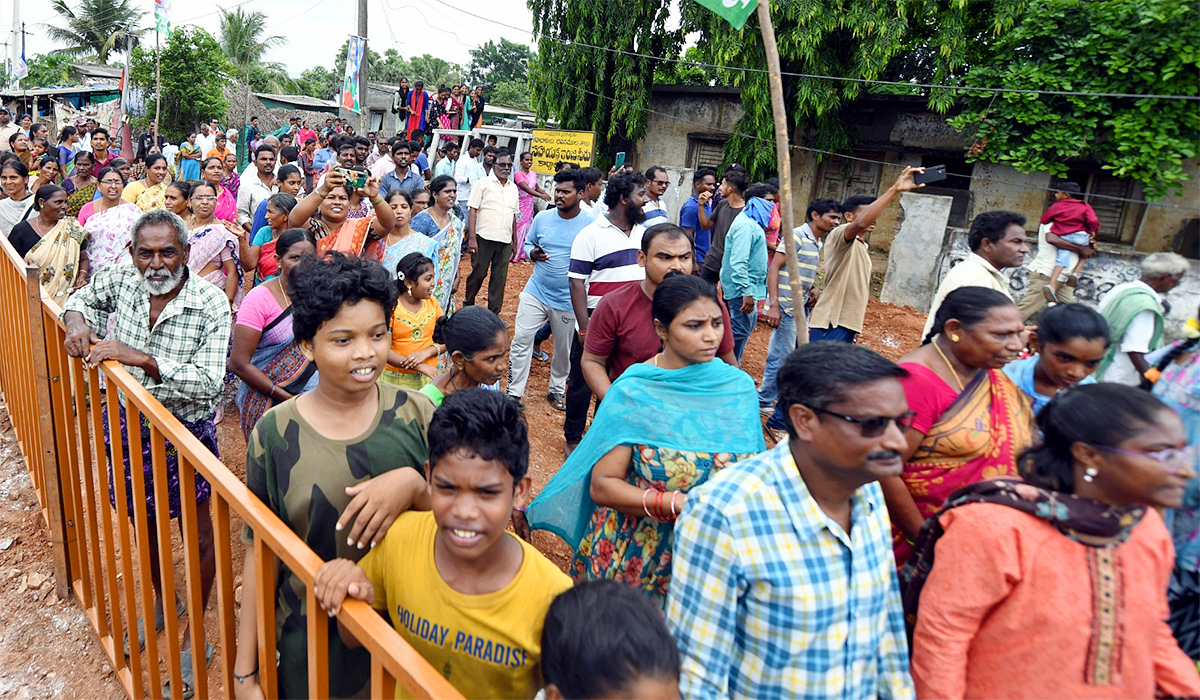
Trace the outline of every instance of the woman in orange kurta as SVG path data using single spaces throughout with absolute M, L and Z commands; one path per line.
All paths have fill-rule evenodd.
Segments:
M 921 347 L 902 358 L 899 363 L 910 375 L 902 380 L 909 408 L 916 414 L 907 432 L 908 444 L 903 475 L 881 481 L 893 528 L 893 545 L 897 568 L 903 564 L 923 523 L 943 506 L 948 496 L 959 488 L 985 479 L 1016 474 L 1016 457 L 1033 443 L 1033 412 L 1027 398 L 1001 369 L 1024 347 L 1024 325 L 1014 304 L 1004 293 L 981 287 L 963 287 L 950 292 L 938 309 L 933 329 Z
M 1179 507 L 1188 478 L 1194 475 L 1195 454 L 1176 415 L 1149 393 L 1123 385 L 1093 384 L 1063 393 L 1038 416 L 1045 443 L 1020 458 L 1021 477 L 980 482 L 955 492 L 940 514 L 926 523 L 901 574 L 905 613 L 914 626 L 911 670 L 919 700 L 959 698 L 1153 699 L 1158 694 L 1179 697 L 1200 697 L 1200 673 L 1176 643 L 1168 624 L 1167 588 L 1175 559 L 1170 537 L 1155 507 Z

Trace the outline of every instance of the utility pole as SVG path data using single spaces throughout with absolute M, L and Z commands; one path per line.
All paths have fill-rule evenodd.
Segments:
M 368 68 L 369 45 L 367 41 L 368 32 L 367 13 L 367 0 L 358 0 L 357 24 L 357 34 L 363 38 L 364 46 L 360 64 L 359 83 L 359 103 L 360 109 L 359 116 L 360 120 L 358 131 L 360 135 L 365 135 L 368 130 L 369 109 L 367 104 L 368 90 L 367 82 L 369 73 Z

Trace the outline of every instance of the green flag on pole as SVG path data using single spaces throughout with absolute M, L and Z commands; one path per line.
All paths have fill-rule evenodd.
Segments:
M 155 13 L 156 31 L 170 37 L 172 32 L 172 11 L 171 0 L 155 0 Z
M 736 29 L 742 29 L 750 15 L 755 12 L 758 0 L 696 0 L 697 3 L 709 9 L 727 21 Z

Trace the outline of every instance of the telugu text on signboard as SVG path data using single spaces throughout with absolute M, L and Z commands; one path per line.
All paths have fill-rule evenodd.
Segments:
M 595 136 L 594 132 L 536 129 L 532 130 L 532 144 L 530 149 L 533 159 L 532 171 L 551 175 L 555 171 L 555 164 L 560 161 L 570 162 L 582 167 L 591 167 L 594 152 Z

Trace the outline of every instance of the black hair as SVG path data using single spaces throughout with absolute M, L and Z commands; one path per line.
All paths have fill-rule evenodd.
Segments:
M 830 341 L 819 341 L 805 345 L 789 354 L 778 373 L 779 401 L 785 414 L 797 403 L 813 409 L 823 409 L 844 399 L 849 388 L 891 378 L 901 379 L 908 376 L 908 371 L 863 346 Z M 788 419 L 787 430 L 790 437 L 796 437 L 792 423 Z
M 409 147 L 410 153 L 420 154 L 422 150 L 422 145 L 415 140 L 411 140 L 407 142 Z
M 59 166 L 56 154 L 47 153 L 40 157 L 35 163 L 39 171 L 48 164 L 53 164 Z
M 144 161 L 145 167 L 148 169 L 154 166 L 159 161 L 166 161 L 166 157 L 159 153 L 152 153 L 147 155 Z
M 265 143 L 261 143 L 254 151 L 255 160 L 261 152 L 268 151 L 273 155 L 277 154 L 276 153 L 276 149 L 270 145 Z
M 258 116 L 252 116 L 250 119 L 251 123 L 252 122 L 258 119 Z
M 275 207 L 278 210 L 285 214 L 290 214 L 292 210 L 297 205 L 298 201 L 296 197 L 290 194 L 284 193 L 276 193 L 269 196 L 267 200 L 268 205 Z
M 196 195 L 198 190 L 202 187 L 205 187 L 211 189 L 214 195 L 219 195 L 217 188 L 218 186 L 211 183 L 205 180 L 201 180 L 192 184 L 189 198 Z
M 472 360 L 475 354 L 492 346 L 501 330 L 507 332 L 507 327 L 499 316 L 485 307 L 475 306 L 467 306 L 448 316 L 444 315 L 437 319 L 432 337 L 435 344 L 445 344 L 447 356 L 458 350 L 468 360 Z
M 391 149 L 393 154 L 398 150 L 413 151 L 408 141 L 401 139 L 399 139 Z
M 811 201 L 806 209 L 805 216 L 805 222 L 811 221 L 814 212 L 818 217 L 830 212 L 835 211 L 841 214 L 841 205 L 836 199 L 828 198 L 818 198 Z
M 389 325 L 397 302 L 397 293 L 390 274 L 376 262 L 332 251 L 322 258 L 307 258 L 291 271 L 288 280 L 293 302 L 293 330 L 296 341 L 312 341 L 320 326 L 334 317 L 345 304 L 355 304 L 363 300 L 380 304 Z
M 8 142 L 10 147 L 12 146 L 17 138 L 24 136 L 28 138 L 26 134 L 20 131 L 17 131 L 9 135 Z
M 518 160 L 522 160 L 527 156 L 532 156 L 532 152 L 526 151 L 521 153 L 520 152 Z
M 69 138 L 69 137 L 78 133 L 78 129 L 71 125 L 67 125 L 60 131 L 59 138 L 60 142 L 64 141 Z
M 469 143 L 468 148 L 482 148 L 486 145 L 483 140 L 478 138 L 472 138 Z
M 501 462 L 513 478 L 514 489 L 527 474 L 529 454 L 528 428 L 518 402 L 504 393 L 472 387 L 451 393 L 435 412 L 427 430 L 429 469 L 430 474 L 445 455 L 461 451 L 483 460 Z
M 286 180 L 290 175 L 295 174 L 299 175 L 303 178 L 303 173 L 298 166 L 290 163 L 280 166 L 280 167 L 276 177 L 280 181 Z
M 72 163 L 78 164 L 79 158 L 84 157 L 90 160 L 95 164 L 95 158 L 93 154 L 89 151 L 78 151 L 72 158 Z
M 669 172 L 663 167 L 654 165 L 648 168 L 644 172 L 644 176 L 647 181 L 652 181 L 655 177 L 657 172 L 661 171 L 669 177 Z
M 722 174 L 722 179 L 740 195 L 746 191 L 750 184 L 749 179 L 744 169 L 739 169 L 732 166 Z
M 592 167 L 579 168 L 588 186 L 598 183 L 603 180 L 604 174 L 599 169 Z
M 587 185 L 587 180 L 581 169 L 576 168 L 572 169 L 566 169 L 555 173 L 552 180 L 557 184 L 571 183 L 574 188 L 577 192 L 582 192 Z
M 124 183 L 124 177 L 116 167 L 110 165 L 101 169 L 95 176 L 97 182 L 101 182 L 109 174 L 116 173 L 122 180 Z M 4 167 L 8 167 L 7 163 Z
M 399 293 L 403 293 L 407 288 L 405 282 L 410 280 L 415 283 L 418 278 L 428 270 L 432 270 L 434 264 L 431 259 L 419 252 L 413 252 L 402 257 L 398 262 L 395 269 L 396 285 Z
M 14 154 L 12 158 L 5 161 L 0 167 L 0 172 L 6 169 L 11 169 L 17 172 L 18 175 L 24 178 L 28 178 L 28 168 Z
M 110 138 L 108 130 L 101 126 L 97 126 L 96 128 L 92 129 L 90 133 L 90 137 L 93 137 L 98 134 L 103 134 L 106 138 Z
M 665 236 L 671 239 L 678 239 L 682 238 L 691 242 L 691 237 L 680 227 L 674 224 L 668 223 L 660 223 L 649 227 L 644 231 L 641 242 L 641 252 L 648 257 L 651 243 L 656 238 L 660 236 Z
M 662 611 L 654 606 L 646 596 L 624 584 L 605 579 L 582 582 L 558 595 L 549 607 L 544 619 L 541 641 L 541 671 L 545 684 L 554 684 L 565 698 L 589 700 L 629 689 L 638 677 L 679 679 L 681 662 L 678 648 L 664 622 Z
M 1053 305 L 1040 313 L 1037 324 L 1037 335 L 1039 343 L 1043 344 L 1048 342 L 1063 343 L 1075 338 L 1094 339 L 1103 339 L 1106 348 L 1111 342 L 1109 329 L 1104 317 L 1091 307 L 1078 303 Z
M 281 233 L 276 242 L 275 253 L 277 257 L 282 258 L 292 246 L 303 241 L 307 241 L 316 247 L 316 240 L 314 235 L 309 230 L 301 228 L 292 228 Z
M 666 329 L 680 312 L 695 301 L 704 298 L 710 299 L 720 308 L 715 286 L 700 277 L 672 270 L 657 287 L 652 302 L 652 317 Z
M 355 150 L 356 148 L 355 144 L 351 141 L 343 141 L 336 147 L 335 151 L 339 156 L 343 151 L 350 150 Z
M 66 192 L 63 188 L 53 184 L 47 184 L 38 188 L 34 195 L 33 209 L 40 212 L 41 208 L 39 203 L 47 200 L 51 197 L 60 192 Z
M 1079 198 L 1082 193 L 1081 187 L 1078 183 L 1071 181 L 1065 181 L 1060 183 L 1054 188 L 1056 192 L 1061 192 L 1069 195 L 1073 198 Z
M 167 187 L 168 189 L 173 187 L 179 191 L 183 199 L 186 200 L 190 199 L 192 188 L 192 184 L 186 181 L 180 180 L 173 180 Z
M 861 207 L 869 205 L 875 201 L 876 197 L 868 195 L 854 195 L 843 201 L 840 207 L 841 214 L 852 213 Z
M 692 180 L 693 186 L 702 182 L 706 177 L 711 176 L 716 178 L 716 172 L 710 168 L 701 168 L 694 172 Z
M 207 166 L 210 162 L 215 161 L 219 163 L 224 167 L 224 163 L 222 158 L 216 156 L 212 156 L 204 159 L 201 164 L 201 169 L 202 171 L 207 168 Z
M 354 141 L 357 147 L 359 145 L 364 145 L 369 148 L 374 145 L 370 139 L 365 136 L 360 136 L 355 137 Z
M 413 140 L 423 140 L 427 133 L 423 130 L 418 128 L 413 130 L 412 134 Z
M 777 194 L 778 190 L 777 187 L 773 187 L 767 183 L 761 182 L 752 185 L 745 190 L 743 196 L 747 199 L 757 197 L 765 199 L 768 195 Z
M 392 199 L 398 196 L 404 198 L 410 207 L 410 209 L 413 205 L 413 200 L 411 194 L 399 187 L 388 192 L 385 198 L 385 203 L 390 204 Z
M 1019 213 L 1001 210 L 982 212 L 975 217 L 971 224 L 968 235 L 968 245 L 971 251 L 977 251 L 981 246 L 984 239 L 997 243 L 1004 238 L 1006 231 L 1010 225 L 1016 224 L 1022 227 L 1026 224 L 1026 218 Z
M 456 141 L 452 141 L 442 148 L 444 153 L 447 153 L 451 150 L 461 151 L 461 144 Z
M 111 167 L 117 168 L 129 165 L 129 161 L 120 157 L 116 157 L 118 158 L 114 158 L 110 161 Z
M 288 146 L 280 148 L 279 156 L 289 161 L 289 163 L 298 159 L 299 155 L 299 149 L 294 146 Z
M 954 290 L 946 295 L 934 316 L 934 321 L 928 334 L 922 341 L 922 345 L 930 343 L 936 335 L 942 333 L 946 322 L 955 318 L 965 327 L 969 329 L 985 319 L 992 308 L 1014 305 L 1012 301 L 1006 294 L 993 289 L 976 286 L 966 286 Z
M 492 154 L 497 154 L 500 149 L 494 146 L 489 145 L 485 146 L 482 152 L 483 155 Z
M 645 185 L 646 179 L 642 174 L 635 171 L 617 175 L 610 179 L 605 193 L 604 202 L 610 209 L 615 208 L 620 202 L 622 198 L 630 198 L 633 192 L 639 187 Z
M 430 183 L 428 188 L 431 195 L 435 195 L 447 186 L 449 185 L 456 186 L 456 182 L 452 176 L 446 175 L 441 175 L 434 178 Z
M 1161 413 L 1170 409 L 1154 395 L 1139 388 L 1113 383 L 1096 383 L 1087 385 L 1079 385 L 1063 390 L 1037 414 L 1037 425 L 1042 435 L 1041 443 L 1025 451 L 1017 460 L 1018 471 L 1023 479 L 1034 486 L 1066 493 L 1074 493 L 1074 458 L 1071 449 L 1076 442 L 1105 447 L 1116 447 L 1153 424 Z

